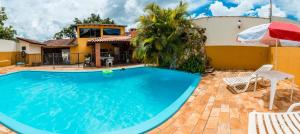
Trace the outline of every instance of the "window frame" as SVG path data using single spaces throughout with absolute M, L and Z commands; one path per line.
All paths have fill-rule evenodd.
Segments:
M 21 46 L 21 49 L 22 51 L 26 51 L 26 46 Z
M 96 38 L 101 37 L 101 29 L 99 28 L 79 28 L 79 38 Z M 81 31 L 85 29 L 88 29 L 90 31 L 87 31 L 88 36 L 82 36 L 83 31 Z M 98 30 L 98 34 L 97 32 Z
M 105 28 L 101 29 L 103 30 L 103 35 L 110 36 L 117 36 L 121 35 L 121 29 L 119 28 Z M 108 29 L 113 30 L 118 30 L 119 33 L 117 34 L 106 34 L 105 31 L 106 30 Z

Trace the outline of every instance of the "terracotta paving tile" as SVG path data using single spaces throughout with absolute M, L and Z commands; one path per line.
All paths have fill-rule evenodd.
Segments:
M 217 132 L 217 128 L 206 128 L 203 133 L 204 134 L 216 134 Z
M 160 132 L 159 130 L 159 133 L 164 134 L 173 134 L 177 129 L 177 128 L 171 125 L 167 127 L 166 128 L 161 130 Z
M 192 114 L 185 123 L 185 125 L 193 127 L 196 125 L 201 116 L 199 113 L 192 113 Z
M 206 122 L 206 120 L 200 120 L 202 119 L 198 120 L 198 121 L 195 127 L 194 128 L 192 133 L 195 134 L 201 134 L 203 132 L 206 125 L 207 120 Z
M 230 128 L 236 129 L 237 128 L 241 128 L 241 123 L 239 119 L 237 118 L 230 118 Z
M 230 108 L 230 118 L 239 118 L 239 109 L 237 108 Z
M 229 112 L 230 110 L 229 105 L 225 104 L 221 104 L 221 112 Z
M 220 134 L 230 134 L 230 127 L 229 123 L 222 123 L 218 125 L 217 133 Z
M 207 120 L 206 128 L 217 128 L 218 124 L 219 117 L 218 119 L 218 117 L 211 117 L 213 116 L 209 117 L 208 122 Z
M 175 131 L 174 134 L 188 134 L 192 133 L 193 127 L 194 126 L 186 126 L 184 125 L 182 126 Z
M 4 126 L 0 124 L 0 134 L 3 133 L 3 134 L 10 133 L 12 131 L 10 130 Z
M 216 96 L 215 103 L 215 107 L 220 107 L 223 102 L 222 103 L 223 96 L 219 95 L 220 96 Z
M 211 117 L 218 117 L 220 112 L 220 108 L 213 108 L 210 114 Z
M 231 129 L 231 134 L 243 134 L 245 132 L 241 129 Z
M 182 126 L 188 119 L 188 116 L 183 116 L 183 115 L 179 117 L 172 123 L 172 125 L 170 126 L 178 127 Z
M 230 114 L 226 112 L 221 112 L 219 118 L 219 123 L 222 124 L 230 124 Z

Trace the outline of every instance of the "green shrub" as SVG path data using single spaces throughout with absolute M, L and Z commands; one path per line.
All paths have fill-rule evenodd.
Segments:
M 205 70 L 205 66 L 202 62 L 201 56 L 197 55 L 193 55 L 191 56 L 180 64 L 179 69 L 185 71 L 193 73 L 203 73 Z

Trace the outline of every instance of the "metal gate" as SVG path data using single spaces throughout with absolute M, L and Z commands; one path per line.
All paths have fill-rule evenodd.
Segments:
M 70 59 L 70 55 L 68 54 L 69 55 L 64 55 L 61 53 L 45 53 L 43 57 L 43 64 L 46 65 L 67 65 L 71 64 Z

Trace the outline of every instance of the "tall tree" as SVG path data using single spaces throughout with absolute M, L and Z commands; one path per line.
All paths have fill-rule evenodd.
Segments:
M 145 10 L 146 14 L 142 16 L 140 16 L 137 34 L 133 41 L 133 45 L 137 47 L 134 52 L 134 57 L 143 61 L 146 63 L 156 64 L 163 67 L 178 68 L 180 64 L 187 60 L 191 56 L 195 55 L 197 56 L 201 56 L 201 49 L 204 45 L 206 40 L 206 36 L 204 36 L 204 29 L 194 26 L 192 22 L 188 17 L 187 8 L 188 5 L 186 3 L 180 2 L 176 8 L 172 9 L 171 8 L 165 9 L 154 3 L 147 5 L 144 10 Z
M 0 39 L 13 40 L 15 35 L 16 35 L 16 31 L 14 30 L 12 26 L 10 26 L 6 27 L 4 24 L 4 23 L 8 18 L 5 12 L 5 8 L 4 7 L 0 7 Z
M 76 25 L 79 24 L 115 24 L 115 23 L 112 19 L 108 18 L 103 19 L 99 16 L 101 15 L 95 14 L 90 14 L 92 15 L 87 18 L 83 18 L 85 19 L 81 20 L 77 18 L 76 17 L 73 21 L 73 24 L 71 24 L 68 26 L 64 28 L 59 32 L 54 35 L 55 40 L 56 39 L 69 38 L 76 38 Z

